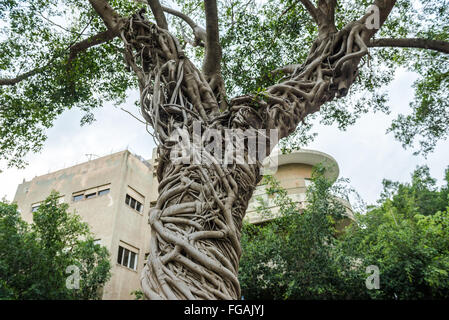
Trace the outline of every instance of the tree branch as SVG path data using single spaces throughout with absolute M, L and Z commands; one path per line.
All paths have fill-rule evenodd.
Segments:
M 382 39 L 372 39 L 368 44 L 369 47 L 390 47 L 413 48 L 417 48 L 434 50 L 443 53 L 449 54 L 449 42 L 438 40 L 433 40 L 421 38 L 396 39 L 380 38 Z
M 168 7 L 162 6 L 163 11 L 175 16 L 183 20 L 190 26 L 193 31 L 195 38 L 195 42 L 199 45 L 201 41 L 204 44 L 206 41 L 206 30 L 194 22 L 190 17 L 185 14 L 181 12 Z
M 102 19 L 108 29 L 115 29 L 120 23 L 121 17 L 109 4 L 107 0 L 89 0 L 89 1 L 91 5 L 97 13 Z
M 20 75 L 14 78 L 0 78 L 0 86 L 7 85 L 12 86 L 32 76 L 41 72 L 50 65 L 48 64 L 43 67 L 36 68 Z
M 205 48 L 206 46 L 205 58 L 203 66 L 203 70 L 206 76 L 212 76 L 216 73 L 220 71 L 220 65 L 222 54 L 221 47 L 219 41 L 219 34 L 218 19 L 217 4 L 216 0 L 204 0 L 205 7 L 206 21 L 206 41 Z
M 362 36 L 365 42 L 365 43 L 369 43 L 370 39 L 378 32 L 387 19 L 396 3 L 396 0 L 375 0 L 373 5 L 379 9 L 379 29 L 374 28 L 372 29 L 367 29 Z M 366 23 L 367 19 L 373 16 L 373 12 L 367 12 L 357 23 Z
M 91 47 L 104 43 L 113 39 L 119 35 L 118 30 L 114 29 L 110 29 L 103 32 L 97 34 L 77 43 L 70 47 L 70 54 L 68 60 L 69 63 L 81 52 L 86 50 Z
M 206 19 L 206 32 L 205 55 L 203 66 L 203 72 L 208 82 L 215 94 L 220 105 L 224 107 L 225 90 L 224 83 L 221 73 L 221 69 L 222 49 L 219 40 L 219 32 L 218 17 L 217 0 L 204 0 Z
M 335 9 L 337 4 L 337 0 L 319 0 L 317 9 L 318 13 L 318 19 L 320 20 L 319 25 L 319 29 L 320 33 L 326 35 L 332 32 L 336 32 L 335 21 Z
M 368 12 L 360 19 L 349 23 L 333 35 L 324 37 L 321 33 L 313 44 L 308 57 L 303 64 L 291 65 L 281 69 L 286 74 L 282 81 L 267 88 L 263 91 L 263 95 L 257 94 L 243 96 L 235 98 L 231 101 L 231 110 L 236 113 L 241 112 L 245 109 L 246 114 L 239 121 L 238 125 L 242 127 L 277 129 L 280 138 L 286 137 L 294 131 L 299 123 L 304 120 L 307 115 L 317 112 L 324 103 L 347 95 L 349 89 L 357 78 L 361 59 L 368 54 L 367 44 L 385 22 L 396 2 L 395 0 L 375 0 L 376 22 L 380 23 L 374 30 L 368 22 L 373 16 L 373 12 Z M 330 13 L 334 2 L 324 0 L 319 2 L 326 11 Z M 308 0 L 301 3 L 311 4 Z M 326 15 L 320 12 L 320 16 Z M 249 109 L 248 106 L 256 106 Z
M 317 24 L 319 24 L 318 14 L 317 9 L 312 3 L 310 0 L 300 0 L 300 1 L 304 6 Z
M 112 30 L 108 30 L 97 34 L 93 36 L 76 43 L 68 45 L 64 52 L 70 51 L 68 61 L 68 65 L 79 53 L 84 51 L 91 47 L 104 43 L 114 38 L 119 35 L 116 29 Z M 54 63 L 58 58 L 63 55 L 59 54 L 51 58 L 44 66 L 38 67 L 15 77 L 16 78 L 0 78 L 0 86 L 7 85 L 12 86 L 35 75 L 44 71 Z
M 166 18 L 164 14 L 164 11 L 159 1 L 160 0 L 147 0 L 148 3 L 155 18 L 157 25 L 162 28 L 168 30 L 168 24 Z
M 64 27 L 59 24 L 56 23 L 50 19 L 46 17 L 41 13 L 38 10 L 37 13 L 45 20 L 55 26 L 67 32 L 78 35 L 82 35 L 78 33 L 68 29 Z
M 318 0 L 318 7 L 315 7 L 310 0 L 299 0 L 304 6 L 312 17 L 318 26 L 319 32 L 319 37 L 322 38 L 326 37 L 329 33 L 336 32 L 335 21 L 335 8 L 337 4 L 336 0 Z
M 102 19 L 108 29 L 107 30 L 82 41 L 76 42 L 81 36 L 88 25 L 86 27 L 78 36 L 76 40 L 67 46 L 65 53 L 69 50 L 70 54 L 68 60 L 69 64 L 79 53 L 86 50 L 91 47 L 108 41 L 119 35 L 120 26 L 123 22 L 123 20 L 118 13 L 116 13 L 106 0 L 88 0 L 93 8 Z M 44 66 L 38 67 L 13 78 L 0 78 L 0 86 L 7 85 L 12 86 L 37 74 L 42 72 L 53 64 L 56 60 L 62 56 L 62 53 L 51 58 Z

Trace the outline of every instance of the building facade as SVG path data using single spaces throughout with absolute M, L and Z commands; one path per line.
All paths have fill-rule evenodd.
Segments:
M 286 154 L 274 153 L 263 162 L 265 167 L 272 167 L 275 169 L 268 171 L 279 183 L 282 188 L 285 189 L 290 198 L 297 203 L 300 210 L 305 208 L 307 202 L 306 197 L 307 187 L 311 184 L 314 167 L 321 164 L 325 169 L 324 176 L 333 183 L 336 181 L 339 175 L 339 169 L 337 161 L 331 156 L 325 153 L 313 150 L 302 149 Z M 274 202 L 274 197 L 268 195 L 266 191 L 266 185 L 260 183 L 256 188 L 250 201 L 247 210 L 245 218 L 249 223 L 258 224 L 275 218 L 278 213 L 278 208 Z M 342 198 L 337 199 L 346 209 L 347 219 L 340 220 L 340 228 L 347 224 L 354 219 L 352 209 L 350 203 Z M 257 212 L 257 208 L 262 200 L 265 206 L 271 211 L 269 216 L 262 216 Z
M 109 250 L 112 262 L 112 277 L 103 290 L 103 299 L 133 299 L 131 292 L 140 288 L 139 274 L 143 267 L 143 263 L 149 244 L 148 208 L 154 199 L 150 196 L 158 193 L 153 188 L 153 170 L 149 163 L 133 155 L 127 150 L 38 177 L 19 185 L 14 199 L 25 221 L 32 222 L 32 213 L 47 196 L 54 190 L 59 192 L 63 201 L 87 222 L 97 241 Z
M 33 213 L 44 199 L 54 190 L 60 193 L 62 202 L 69 204 L 69 208 L 81 216 L 95 236 L 96 241 L 107 248 L 111 254 L 112 268 L 112 276 L 103 290 L 103 299 L 133 299 L 131 292 L 140 289 L 140 274 L 144 266 L 149 248 L 150 227 L 148 223 L 148 212 L 150 207 L 155 204 L 158 194 L 156 172 L 158 163 L 155 151 L 152 159 L 147 161 L 126 150 L 48 174 L 36 177 L 19 185 L 14 199 L 25 221 L 32 222 Z M 314 164 L 322 163 L 325 167 L 327 177 L 335 182 L 339 174 L 338 163 L 330 156 L 321 152 L 309 150 L 301 150 L 285 155 L 275 154 L 271 157 L 276 157 L 278 167 L 274 176 L 300 206 L 304 206 L 306 189 L 311 177 Z M 245 219 L 252 223 L 259 223 L 265 220 L 257 214 L 255 197 L 266 197 L 264 185 L 257 187 L 253 198 L 250 202 Z M 267 197 L 267 201 L 276 213 L 276 208 Z

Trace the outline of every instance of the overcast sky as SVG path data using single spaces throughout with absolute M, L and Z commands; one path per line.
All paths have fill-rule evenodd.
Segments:
M 415 78 L 413 74 L 399 71 L 390 88 L 390 103 L 392 111 L 390 115 L 368 113 L 345 132 L 339 131 L 338 128 L 318 125 L 314 128 L 320 135 L 307 148 L 321 151 L 329 154 L 337 160 L 340 168 L 340 177 L 349 178 L 352 186 L 368 204 L 374 204 L 379 197 L 382 187 L 382 179 L 386 178 L 395 181 L 409 181 L 410 175 L 416 166 L 426 164 L 430 167 L 432 176 L 437 178 L 439 183 L 443 182 L 444 170 L 449 164 L 449 141 L 443 141 L 439 143 L 434 153 L 430 154 L 427 159 L 419 156 L 413 156 L 411 150 L 404 150 L 399 142 L 395 141 L 392 134 L 386 134 L 386 129 L 398 113 L 407 113 L 409 109 L 408 105 L 413 95 L 412 83 Z M 22 170 L 5 168 L 5 163 L 0 162 L 0 197 L 6 196 L 9 201 L 13 199 L 17 187 L 24 179 L 30 180 L 34 177 L 74 165 L 88 160 L 87 154 L 101 156 L 127 149 L 149 159 L 155 144 L 143 125 L 121 110 L 109 104 L 103 108 L 95 111 L 96 121 L 91 125 L 80 127 L 79 123 L 82 113 L 75 109 L 63 114 L 48 132 L 48 138 L 41 153 L 28 156 L 29 166 Z M 130 94 L 127 109 L 133 110 L 132 104 L 137 96 L 135 92 Z

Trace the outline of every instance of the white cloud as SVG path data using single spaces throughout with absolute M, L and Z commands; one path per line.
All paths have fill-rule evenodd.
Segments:
M 445 168 L 449 165 L 449 150 L 447 141 L 441 141 L 433 153 L 429 155 L 427 159 L 421 156 L 413 156 L 413 150 L 404 150 L 399 142 L 395 140 L 392 134 L 386 134 L 386 130 L 399 113 L 409 113 L 409 103 L 413 98 L 414 92 L 411 86 L 416 78 L 415 74 L 403 71 L 399 71 L 389 89 L 390 97 L 391 114 L 387 115 L 379 113 L 370 113 L 364 116 L 354 125 L 344 132 L 332 127 L 318 125 L 313 129 L 320 134 L 315 141 L 307 147 L 331 154 L 336 159 L 340 167 L 340 176 L 351 179 L 351 184 L 368 204 L 374 204 L 382 191 L 382 182 L 383 178 L 395 181 L 408 182 L 411 174 L 417 165 L 423 165 L 427 164 L 433 177 L 438 178 L 439 184 L 443 182 Z
M 0 175 L 0 200 L 5 194 L 7 199 L 11 201 L 14 197 L 17 186 L 25 179 L 30 180 L 34 177 L 68 167 L 88 160 L 90 154 L 100 156 L 127 149 L 142 156 L 147 159 L 151 157 L 154 146 L 153 138 L 145 131 L 145 126 L 120 109 L 115 107 L 108 103 L 105 107 L 94 111 L 95 116 L 97 120 L 93 124 L 81 127 L 79 122 L 83 114 L 80 110 L 71 110 L 66 112 L 56 121 L 54 126 L 48 132 L 48 138 L 41 153 L 28 155 L 29 166 L 22 170 L 16 169 L 5 169 L 4 163 L 0 163 L 0 167 L 4 170 Z M 125 106 L 128 110 L 137 110 L 132 105 L 136 97 L 136 93 L 132 93 Z

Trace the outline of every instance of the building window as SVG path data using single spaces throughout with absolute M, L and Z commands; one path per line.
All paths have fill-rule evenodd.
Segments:
M 81 195 L 77 195 L 73 196 L 73 202 L 76 202 L 81 200 L 84 199 L 84 194 L 79 194 Z
M 107 189 L 101 190 L 98 192 L 98 196 L 101 196 L 109 194 L 110 190 L 109 188 Z
M 110 192 L 110 188 L 107 187 L 109 186 L 99 186 L 101 187 L 96 187 L 88 190 L 77 192 L 73 194 L 73 202 L 81 201 L 82 200 L 87 199 L 91 199 L 100 196 L 106 195 Z
M 86 194 L 85 198 L 88 199 L 89 199 L 93 198 L 97 196 L 97 193 L 89 193 L 91 194 Z
M 31 205 L 31 211 L 32 213 L 36 212 L 39 208 L 43 201 L 40 202 L 36 203 L 35 203 Z M 58 205 L 60 205 L 64 203 L 64 195 L 63 195 L 59 197 L 58 196 L 57 203 L 58 201 Z
M 130 205 L 130 201 L 131 197 L 127 194 L 126 196 L 125 203 L 126 205 Z
M 129 206 L 133 209 L 139 212 L 140 213 L 142 212 L 143 204 L 138 201 L 132 197 L 128 194 L 127 193 L 125 200 L 125 204 Z
M 118 258 L 117 263 L 121 264 L 123 255 L 123 252 L 124 248 L 120 246 L 119 247 L 118 254 Z
M 117 263 L 133 270 L 137 270 L 137 253 L 136 253 L 125 248 L 121 246 L 119 246 L 118 253 Z

